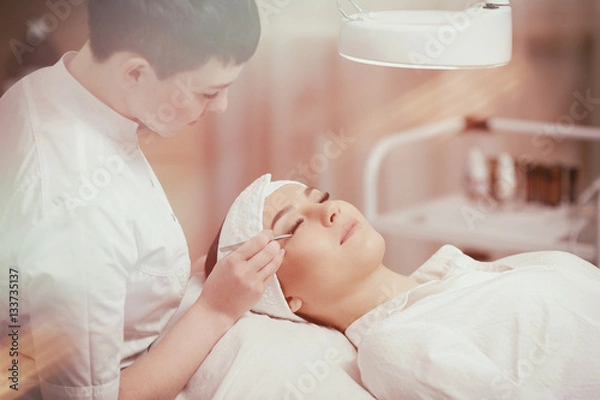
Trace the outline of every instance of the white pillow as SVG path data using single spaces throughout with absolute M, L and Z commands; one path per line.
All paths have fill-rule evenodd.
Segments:
M 356 351 L 344 335 L 337 331 L 312 324 L 287 321 L 247 312 L 217 343 L 177 399 L 228 399 L 274 399 L 278 400 L 333 399 L 374 399 L 361 385 L 356 360 Z M 192 275 L 180 307 L 163 334 L 179 319 L 197 298 L 200 293 L 202 280 L 200 276 Z

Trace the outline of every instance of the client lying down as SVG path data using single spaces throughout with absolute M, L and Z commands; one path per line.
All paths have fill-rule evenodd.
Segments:
M 347 202 L 331 199 L 327 193 L 290 181 L 270 182 L 270 175 L 264 175 L 243 191 L 230 209 L 217 240 L 219 249 L 249 239 L 264 228 L 273 229 L 275 234 L 292 233 L 292 237 L 281 242 L 286 254 L 282 265 L 254 311 L 276 317 L 302 322 L 308 321 L 335 328 L 345 334 L 358 350 L 358 364 L 364 386 L 378 399 L 506 399 L 595 398 L 600 391 L 600 271 L 589 263 L 571 254 L 559 252 L 539 252 L 516 255 L 490 263 L 477 262 L 450 245 L 444 246 L 409 277 L 393 272 L 382 264 L 385 246 L 382 236 L 374 230 L 358 210 Z M 209 257 L 206 267 L 208 273 L 215 261 L 229 253 L 218 249 L 216 257 Z

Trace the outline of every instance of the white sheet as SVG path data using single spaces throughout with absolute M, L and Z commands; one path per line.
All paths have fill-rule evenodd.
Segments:
M 600 390 L 600 271 L 589 263 L 567 253 L 553 252 L 532 253 L 506 258 L 493 263 L 478 263 L 451 246 L 444 246 L 412 276 L 423 284 L 373 311 L 352 324 L 346 333 L 358 346 L 358 363 L 364 384 L 379 400 L 392 399 L 596 399 Z
M 356 360 L 356 351 L 347 339 L 339 332 L 314 325 L 274 319 L 267 316 L 248 313 L 233 326 L 215 346 L 204 362 L 194 375 L 183 392 L 178 396 L 177 400 L 198 399 L 229 400 L 234 399 L 279 400 L 338 399 L 351 400 L 374 399 L 361 385 Z M 201 277 L 193 275 L 180 308 L 165 332 L 173 325 L 197 298 L 201 290 Z

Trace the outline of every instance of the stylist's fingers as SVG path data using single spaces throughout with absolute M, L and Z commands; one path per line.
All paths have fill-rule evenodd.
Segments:
M 285 255 L 285 249 L 281 249 L 276 256 L 261 269 L 257 272 L 257 278 L 261 280 L 266 283 L 277 271 L 281 265 L 282 262 Z
M 242 245 L 237 249 L 231 253 L 234 257 L 238 257 L 243 260 L 248 260 L 265 248 L 272 240 L 273 236 L 273 231 L 269 230 L 263 230 L 254 237 Z
M 273 235 L 272 231 L 265 230 L 217 262 L 212 272 L 207 278 L 201 295 L 199 299 L 216 311 L 230 317 L 235 320 L 257 303 L 263 294 L 266 287 L 267 277 L 273 274 L 281 263 L 283 255 L 279 243 L 272 240 Z
M 251 257 L 248 261 L 248 266 L 250 270 L 257 271 L 261 269 L 266 265 L 272 261 L 279 253 L 281 251 L 281 247 L 277 241 L 271 241 L 260 251 Z

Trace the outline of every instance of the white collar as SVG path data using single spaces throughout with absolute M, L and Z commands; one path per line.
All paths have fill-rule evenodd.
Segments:
M 78 52 L 66 52 L 57 63 L 48 71 L 49 77 L 45 84 L 49 96 L 75 113 L 81 118 L 85 125 L 92 126 L 111 139 L 119 143 L 133 142 L 137 143 L 137 131 L 139 127 L 138 123 L 123 116 L 96 97 L 81 84 L 68 70 L 66 65 Z

